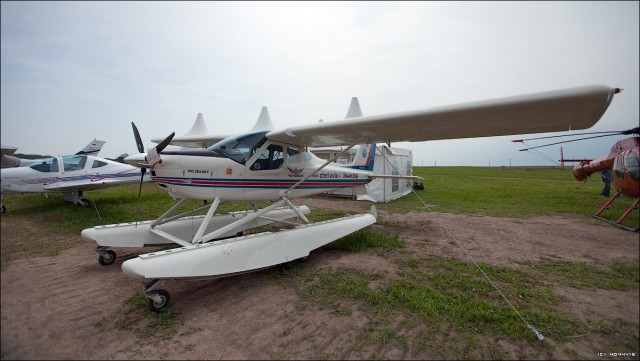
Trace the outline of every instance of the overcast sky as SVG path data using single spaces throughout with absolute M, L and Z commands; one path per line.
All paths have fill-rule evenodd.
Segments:
M 623 88 L 599 123 L 589 131 L 625 130 L 639 125 L 639 5 L 638 1 L 574 2 L 161 2 L 39 2 L 1 2 L 1 143 L 24 153 L 61 155 L 74 153 L 95 138 L 107 141 L 100 155 L 106 158 L 137 151 L 130 124 L 135 121 L 148 148 L 151 138 L 186 134 L 200 111 L 211 133 L 243 132 L 253 127 L 263 105 L 268 107 L 275 128 L 344 119 L 351 97 L 358 96 L 364 115 L 383 114 L 591 84 Z M 414 150 L 414 165 L 553 165 L 545 158 L 517 150 L 523 147 L 510 141 L 521 136 L 500 137 L 393 144 Z M 596 141 L 563 144 L 565 157 L 596 157 L 605 155 L 618 137 Z M 557 161 L 559 145 L 539 150 Z

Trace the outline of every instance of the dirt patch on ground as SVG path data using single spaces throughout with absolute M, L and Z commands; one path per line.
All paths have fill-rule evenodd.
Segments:
M 406 345 L 390 342 L 363 342 L 362 335 L 373 321 L 355 305 L 340 305 L 352 309 L 348 315 L 338 315 L 319 307 L 300 307 L 299 295 L 290 282 L 292 269 L 279 266 L 253 273 L 221 279 L 190 281 L 166 281 L 163 287 L 170 291 L 173 300 L 170 331 L 137 305 L 143 280 L 127 278 L 119 269 L 123 261 L 139 254 L 141 250 L 116 249 L 119 258 L 114 265 L 103 267 L 98 264 L 94 244 L 83 243 L 78 235 L 54 231 L 32 217 L 2 217 L 2 247 L 26 247 L 36 238 L 73 246 L 56 255 L 8 260 L 1 272 L 1 359 L 364 359 L 379 358 L 402 359 L 436 359 L 444 356 L 428 345 L 418 348 L 413 346 L 420 328 L 402 331 Z M 392 279 L 398 273 L 398 259 L 440 257 L 470 260 L 461 245 L 477 262 L 519 268 L 525 262 L 547 259 L 581 262 L 605 268 L 616 263 L 638 263 L 638 235 L 582 216 L 515 219 L 436 213 L 391 214 L 379 210 L 379 222 L 371 227 L 372 231 L 398 235 L 406 241 L 406 247 L 385 255 L 370 251 L 359 253 L 319 250 L 313 252 L 307 261 L 296 266 L 305 269 L 356 269 L 383 274 Z M 639 319 L 638 290 L 628 291 L 558 287 L 553 292 L 566 298 L 561 308 L 588 324 L 629 324 L 637 344 Z M 548 353 L 535 352 L 530 343 L 499 342 L 498 358 L 613 359 L 637 359 L 638 349 L 603 349 L 601 345 L 616 345 L 616 327 L 608 331 L 577 335 L 569 342 L 557 344 L 552 335 L 547 335 Z M 362 213 L 363 203 L 314 198 L 315 207 L 338 208 Z M 496 358 L 496 352 L 479 346 L 474 358 Z M 635 357 L 610 355 L 623 352 L 635 353 Z

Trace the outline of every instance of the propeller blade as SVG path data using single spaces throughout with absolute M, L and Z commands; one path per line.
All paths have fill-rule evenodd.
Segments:
M 136 143 L 139 153 L 144 153 L 144 146 L 140 136 L 140 134 L 137 128 L 133 122 L 132 121 L 132 126 Z
M 160 143 L 159 144 L 156 148 L 158 153 L 159 153 L 167 147 L 165 146 L 168 146 L 172 139 L 175 135 L 175 132 L 172 132 L 171 134 Z

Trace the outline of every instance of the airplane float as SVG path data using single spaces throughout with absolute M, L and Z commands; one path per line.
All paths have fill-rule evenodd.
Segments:
M 83 191 L 98 189 L 125 184 L 141 182 L 140 170 L 133 166 L 86 154 L 76 154 L 42 159 L 28 166 L 11 168 L 3 168 L 0 172 L 1 177 L 0 186 L 1 193 L 0 202 L 2 214 L 6 211 L 4 201 L 6 196 L 12 194 L 39 193 L 62 193 L 65 201 L 82 206 L 88 206 L 91 202 L 83 196 Z M 149 176 L 145 180 L 150 180 Z
M 18 148 L 14 147 L 1 145 L 1 153 L 0 163 L 2 168 L 17 167 L 28 166 L 44 159 L 23 159 L 13 156 L 13 155 Z M 75 154 L 78 155 L 83 154 L 97 156 L 105 142 L 100 140 L 95 139 L 86 146 Z
M 173 243 L 179 247 L 140 255 L 123 262 L 121 267 L 125 274 L 151 280 L 142 289 L 151 311 L 160 312 L 170 303 L 169 292 L 159 288 L 164 279 L 216 278 L 254 271 L 308 256 L 311 251 L 376 222 L 375 206 L 367 213 L 312 223 L 304 216 L 310 211 L 306 206 L 295 207 L 289 199 L 309 196 L 348 187 L 362 187 L 373 179 L 372 156 L 376 142 L 420 141 L 537 133 L 590 128 L 603 116 L 614 96 L 621 89 L 598 85 L 593 85 L 434 108 L 372 116 L 365 116 L 330 122 L 272 130 L 255 127 L 250 132 L 228 137 L 203 150 L 164 150 L 175 135 L 170 135 L 145 154 L 137 128 L 132 125 L 140 153 L 126 157 L 126 162 L 151 172 L 152 180 L 178 202 L 156 220 L 94 227 L 81 231 L 82 238 L 97 243 L 100 264 L 112 264 L 117 254 L 109 247 L 139 247 Z M 307 148 L 345 145 L 344 153 L 359 145 L 356 157 L 351 164 L 341 165 L 315 157 Z M 268 207 L 249 211 L 215 215 L 220 203 L 229 201 L 274 201 Z M 243 235 L 242 231 L 273 222 L 292 224 L 289 218 L 298 218 L 302 223 L 287 229 Z M 188 198 L 210 202 L 197 209 L 173 215 Z M 206 209 L 205 216 L 191 216 Z M 395 177 L 416 179 L 408 174 Z

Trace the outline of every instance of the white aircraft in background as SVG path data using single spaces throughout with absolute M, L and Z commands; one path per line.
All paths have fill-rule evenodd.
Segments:
M 295 207 L 289 199 L 309 196 L 346 187 L 363 187 L 374 178 L 372 156 L 376 142 L 420 141 L 536 133 L 590 128 L 601 118 L 619 89 L 598 85 L 593 85 L 456 105 L 382 115 L 361 117 L 276 130 L 255 128 L 250 132 L 229 137 L 203 150 L 164 150 L 173 138 L 173 133 L 146 154 L 135 125 L 133 127 L 140 154 L 128 156 L 126 162 L 151 171 L 152 180 L 179 202 L 154 221 L 92 227 L 81 231 L 83 239 L 97 242 L 101 265 L 113 263 L 116 254 L 108 247 L 136 247 L 173 243 L 181 247 L 140 255 L 121 264 L 125 274 L 152 280 L 143 288 L 150 309 L 158 313 L 170 303 L 169 292 L 158 288 L 164 279 L 223 277 L 258 270 L 307 256 L 313 250 L 376 222 L 375 207 L 369 213 L 312 223 L 304 216 L 310 210 L 305 206 Z M 318 158 L 308 151 L 307 147 L 346 146 L 344 152 L 361 143 L 353 163 L 344 166 Z M 270 206 L 252 211 L 214 215 L 219 204 L 228 201 L 261 201 L 275 201 Z M 260 225 L 287 219 L 295 216 L 304 223 L 289 229 L 241 236 L 237 233 Z M 213 202 L 197 209 L 173 215 L 189 198 Z M 191 216 L 206 209 L 205 216 Z M 411 179 L 416 177 L 401 175 L 396 177 Z
M 14 147 L 7 146 L 1 145 L 1 153 L 0 163 L 2 168 L 27 166 L 37 162 L 44 159 L 23 159 L 13 156 L 13 155 L 18 148 Z M 97 156 L 105 142 L 100 140 L 95 139 L 86 146 L 75 154 L 78 155 L 83 154 Z
M 82 206 L 89 206 L 89 200 L 83 197 L 83 191 L 103 188 L 125 184 L 136 183 L 142 180 L 149 181 L 149 176 L 145 179 L 138 168 L 91 155 L 79 154 L 42 159 L 28 166 L 9 168 L 4 168 L 0 171 L 1 179 L 0 185 L 1 195 L 0 202 L 2 214 L 6 209 L 4 202 L 5 196 L 11 194 L 38 193 L 62 193 L 65 201 Z

